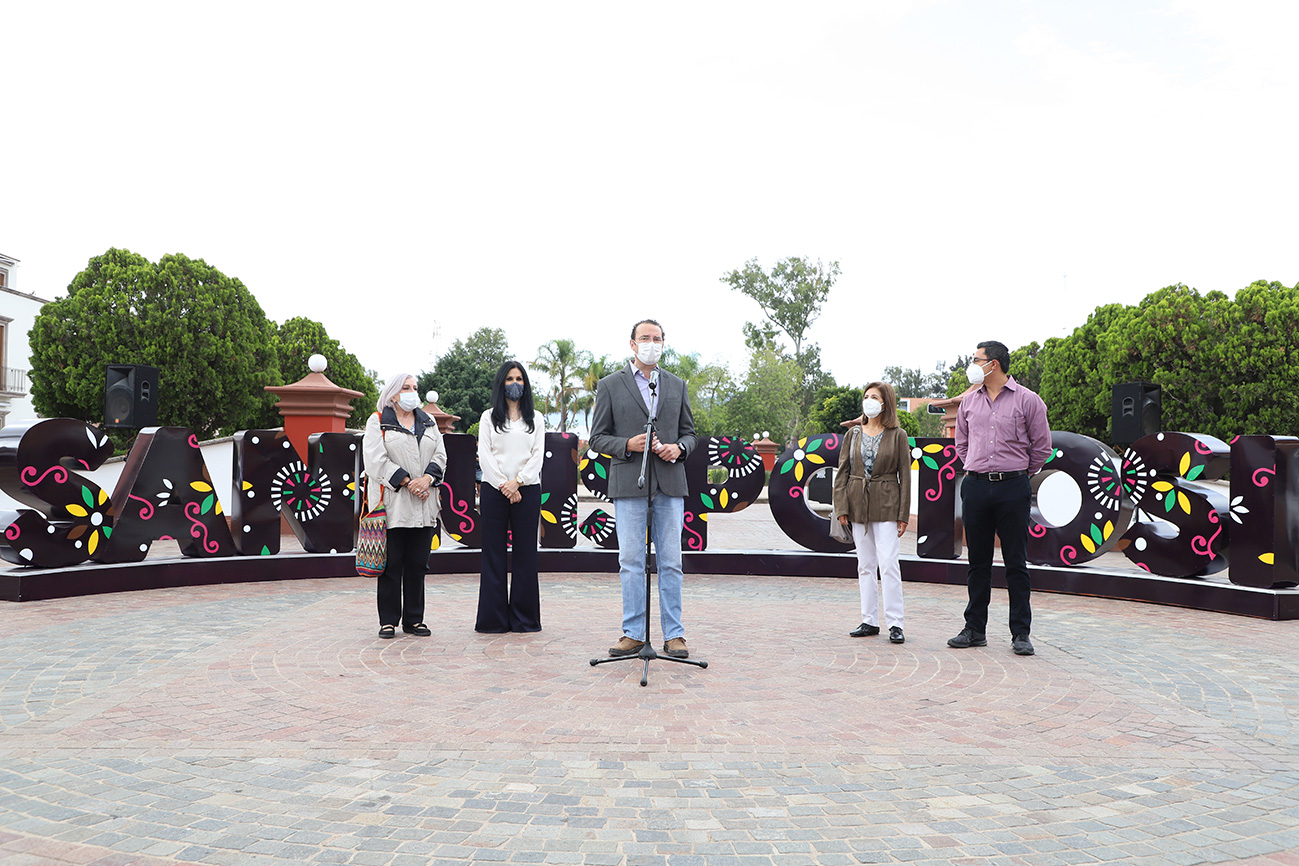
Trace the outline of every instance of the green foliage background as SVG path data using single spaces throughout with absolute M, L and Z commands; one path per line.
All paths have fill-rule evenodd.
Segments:
M 439 394 L 438 405 L 443 411 L 462 417 L 455 425 L 455 429 L 463 431 L 478 423 L 482 412 L 490 406 L 492 381 L 501 364 L 511 358 L 508 342 L 503 329 L 482 327 L 463 340 L 457 339 L 446 353 L 437 359 L 433 370 L 420 373 L 417 379 L 420 395 L 435 389 Z M 523 362 L 533 383 L 534 400 L 539 411 L 542 407 L 541 393 L 532 370 Z
M 202 261 L 178 254 L 166 255 L 156 264 L 125 249 L 111 249 L 94 259 L 69 283 L 67 296 L 44 305 L 30 333 L 32 399 L 37 412 L 46 417 L 69 417 L 93 422 L 102 421 L 106 365 L 111 364 L 144 364 L 159 367 L 158 420 L 161 425 L 186 426 L 202 439 L 260 425 L 275 400 L 261 389 L 278 382 L 279 364 L 273 345 L 274 328 L 246 286 Z
M 363 428 L 369 416 L 375 409 L 379 390 L 372 372 L 366 370 L 355 356 L 349 352 L 336 340 L 330 337 L 322 324 L 304 317 L 296 317 L 286 321 L 278 327 L 274 342 L 281 380 L 278 384 L 292 384 L 308 374 L 308 360 L 312 354 L 322 354 L 329 363 L 324 375 L 340 387 L 362 392 L 364 396 L 351 400 L 352 412 L 346 425 L 353 430 Z M 283 419 L 276 410 L 264 422 L 268 428 L 282 427 Z

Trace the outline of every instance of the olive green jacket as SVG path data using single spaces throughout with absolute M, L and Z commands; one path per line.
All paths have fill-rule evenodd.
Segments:
M 850 523 L 908 522 L 910 517 L 911 455 L 906 431 L 899 427 L 884 430 L 870 479 L 865 476 L 860 450 L 862 427 L 858 426 L 848 430 L 841 445 L 838 471 L 835 475 L 833 487 L 834 518 L 847 514 Z

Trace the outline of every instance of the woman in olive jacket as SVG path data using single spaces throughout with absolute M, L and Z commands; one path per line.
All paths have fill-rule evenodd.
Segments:
M 873 381 L 865 389 L 863 402 L 864 424 L 849 429 L 841 446 L 839 465 L 834 481 L 833 502 L 835 518 L 851 531 L 856 547 L 861 605 L 861 625 L 849 634 L 855 637 L 878 635 L 879 599 L 875 575 L 879 569 L 883 591 L 884 612 L 891 643 L 903 643 L 903 602 L 899 558 L 899 540 L 908 526 L 910 511 L 911 455 L 907 436 L 897 420 L 897 397 L 891 384 Z
M 403 373 L 391 378 L 379 396 L 376 413 L 369 417 L 363 439 L 363 460 L 368 483 L 367 494 L 370 507 L 378 507 L 381 497 L 387 512 L 387 565 L 377 582 L 377 599 L 381 638 L 393 638 L 399 620 L 405 633 L 426 637 L 432 633 L 424 621 L 424 580 L 439 510 L 438 486 L 444 475 L 447 459 L 443 438 L 433 419 L 422 410 L 415 377 Z

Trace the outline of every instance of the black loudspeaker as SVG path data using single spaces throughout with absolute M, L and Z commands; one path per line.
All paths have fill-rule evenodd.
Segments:
M 139 365 L 107 365 L 106 376 L 104 426 L 118 428 L 143 428 L 157 425 L 158 368 Z
M 1112 394 L 1112 441 L 1117 444 L 1131 444 L 1144 436 L 1160 432 L 1162 428 L 1161 389 L 1157 384 L 1143 382 L 1115 383 Z

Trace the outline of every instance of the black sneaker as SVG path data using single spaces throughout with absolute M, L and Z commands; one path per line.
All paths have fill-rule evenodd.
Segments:
M 1012 647 L 1015 654 L 1023 656 L 1030 656 L 1035 654 L 1034 648 L 1027 635 L 1017 635 L 1012 637 Z
M 905 642 L 905 639 L 902 628 L 895 626 L 889 628 L 889 639 L 891 643 L 897 644 L 901 644 Z
M 879 627 L 863 622 L 855 629 L 850 632 L 850 636 L 857 637 L 871 636 L 878 635 L 880 631 Z
M 969 628 L 965 628 L 955 637 L 948 640 L 948 646 L 954 648 L 982 647 L 987 645 L 986 635 L 982 633 L 978 633 Z

